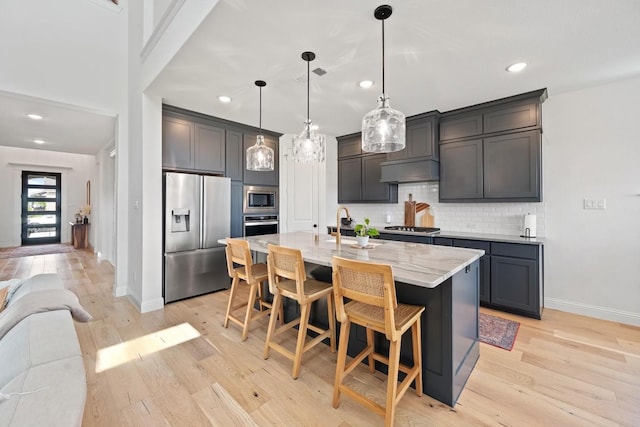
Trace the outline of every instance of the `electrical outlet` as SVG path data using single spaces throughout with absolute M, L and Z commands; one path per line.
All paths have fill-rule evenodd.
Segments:
M 584 209 L 593 210 L 602 210 L 606 209 L 606 199 L 586 199 L 586 197 L 583 201 L 583 207 Z

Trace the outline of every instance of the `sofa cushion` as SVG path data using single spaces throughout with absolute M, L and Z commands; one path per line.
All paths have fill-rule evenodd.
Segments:
M 13 294 L 9 299 L 9 304 L 12 304 L 27 294 L 37 290 L 65 289 L 60 277 L 56 274 L 40 274 L 21 281 L 17 286 L 17 288 Z

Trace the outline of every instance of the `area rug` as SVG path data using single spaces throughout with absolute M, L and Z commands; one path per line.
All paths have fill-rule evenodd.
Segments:
M 45 245 L 39 245 L 15 247 L 0 248 L 0 259 L 32 256 L 62 253 L 72 252 L 76 250 L 71 244 L 47 244 Z
M 480 341 L 491 345 L 511 351 L 515 342 L 520 323 L 491 315 L 482 313 L 479 314 L 479 329 Z

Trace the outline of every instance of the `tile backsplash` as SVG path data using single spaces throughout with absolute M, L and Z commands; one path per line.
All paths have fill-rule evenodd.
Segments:
M 431 212 L 434 217 L 435 226 L 445 231 L 460 231 L 465 232 L 516 235 L 522 234 L 524 214 L 536 214 L 537 237 L 545 237 L 545 202 L 517 203 L 438 203 L 438 182 L 424 182 L 422 183 L 400 184 L 398 188 L 398 204 L 346 204 L 354 220 L 360 222 L 365 217 L 369 217 L 372 224 L 379 228 L 389 225 L 403 225 L 404 219 L 404 202 L 408 200 L 408 196 L 411 192 L 414 201 L 428 203 L 431 207 Z M 385 224 L 386 214 L 390 215 L 390 224 Z

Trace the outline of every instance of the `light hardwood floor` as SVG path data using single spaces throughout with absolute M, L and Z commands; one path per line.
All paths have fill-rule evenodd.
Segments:
M 0 260 L 0 280 L 52 272 L 60 274 L 66 286 L 78 295 L 82 304 L 96 318 L 91 324 L 76 323 L 87 375 L 87 397 L 83 426 L 342 426 L 377 426 L 384 421 L 345 396 L 338 410 L 331 407 L 335 358 L 325 346 L 316 347 L 305 355 L 299 380 L 290 379 L 290 361 L 274 353 L 267 361 L 262 356 L 267 320 L 262 319 L 253 326 L 246 342 L 241 342 L 239 329 L 234 324 L 225 330 L 222 325 L 228 290 L 167 305 L 164 309 L 141 315 L 127 299 L 112 297 L 113 269 L 107 262 L 99 262 L 89 251 Z M 544 311 L 544 320 L 540 321 L 482 309 L 487 312 L 522 322 L 514 348 L 511 352 L 481 344 L 480 359 L 454 409 L 426 396 L 419 398 L 410 390 L 400 402 L 395 420 L 397 426 L 640 426 L 640 328 L 549 310 Z M 385 375 L 371 376 L 363 366 L 351 383 L 383 401 Z

